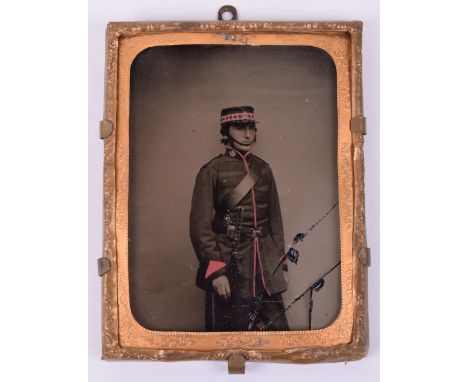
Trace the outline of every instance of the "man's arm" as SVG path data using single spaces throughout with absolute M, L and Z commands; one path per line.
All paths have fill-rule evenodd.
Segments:
M 212 218 L 214 207 L 214 200 L 213 191 L 216 184 L 216 173 L 214 169 L 209 167 L 203 167 L 199 172 L 196 178 L 192 199 L 190 218 L 190 233 L 191 241 L 201 265 L 205 272 L 204 276 L 206 281 L 209 282 L 226 273 L 226 266 L 216 242 L 216 238 L 215 234 L 212 230 Z
M 279 258 L 285 253 L 284 234 L 283 228 L 282 217 L 278 193 L 276 183 L 270 167 L 270 183 L 269 206 L 269 220 L 270 232 L 275 245 L 277 252 Z M 283 264 L 283 270 L 287 271 L 288 269 L 285 261 Z

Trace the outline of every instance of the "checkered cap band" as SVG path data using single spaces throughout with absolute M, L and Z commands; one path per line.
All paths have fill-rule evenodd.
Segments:
M 232 122 L 250 122 L 254 123 L 255 122 L 254 113 L 248 112 L 235 112 L 237 113 L 232 113 L 221 116 L 220 121 L 221 123 Z

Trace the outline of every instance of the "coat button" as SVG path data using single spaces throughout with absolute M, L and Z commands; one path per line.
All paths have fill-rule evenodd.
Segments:
M 231 150 L 230 150 L 229 154 L 231 157 L 235 157 L 236 155 L 235 151 Z

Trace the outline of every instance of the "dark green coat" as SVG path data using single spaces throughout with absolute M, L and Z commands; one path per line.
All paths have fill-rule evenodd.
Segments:
M 245 176 L 247 172 L 242 158 L 234 150 L 226 150 L 225 154 L 216 157 L 201 168 L 196 178 L 190 216 L 190 237 L 200 264 L 197 275 L 197 286 L 205 290 L 210 286 L 213 279 L 223 274 L 228 276 L 232 288 L 237 288 L 241 298 L 249 298 L 260 292 L 258 283 L 254 288 L 255 273 L 262 284 L 266 284 L 273 270 L 284 253 L 284 237 L 279 200 L 276 185 L 270 165 L 250 152 L 246 157 L 249 168 L 255 171 L 258 176 L 254 189 L 257 226 L 264 227 L 265 234 L 258 238 L 259 242 L 258 258 L 254 261 L 254 239 L 243 234 L 238 245 L 238 254 L 235 261 L 238 276 L 234 281 L 229 270 L 233 267 L 232 256 L 232 242 L 226 234 L 226 228 L 223 224 L 227 211 L 224 201 L 225 195 L 234 189 Z M 251 190 L 235 207 L 242 207 L 244 211 L 242 226 L 248 228 L 254 228 L 254 204 Z M 280 293 L 287 289 L 281 265 L 267 288 L 269 295 Z

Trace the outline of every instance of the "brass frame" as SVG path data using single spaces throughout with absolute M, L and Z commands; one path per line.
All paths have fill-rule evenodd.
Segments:
M 367 351 L 367 263 L 361 260 L 366 245 L 364 213 L 364 183 L 363 130 L 351 128 L 351 120 L 356 127 L 362 119 L 361 48 L 362 22 L 255 22 L 220 21 L 202 23 L 182 22 L 160 23 L 109 23 L 107 30 L 107 48 L 105 114 L 100 133 L 105 140 L 104 155 L 104 240 L 103 257 L 110 261 L 111 267 L 102 280 L 102 345 L 103 359 L 147 359 L 152 360 L 227 359 L 234 354 L 241 354 L 248 360 L 288 360 L 294 362 L 315 362 L 352 360 L 364 357 Z M 309 331 L 216 333 L 151 331 L 144 328 L 133 318 L 130 310 L 128 272 L 128 186 L 129 164 L 128 120 L 129 110 L 130 65 L 137 54 L 149 46 L 179 44 L 285 45 L 307 45 L 321 48 L 330 54 L 337 68 L 338 140 L 338 183 L 340 210 L 342 306 L 339 316 L 331 325 L 323 329 Z

